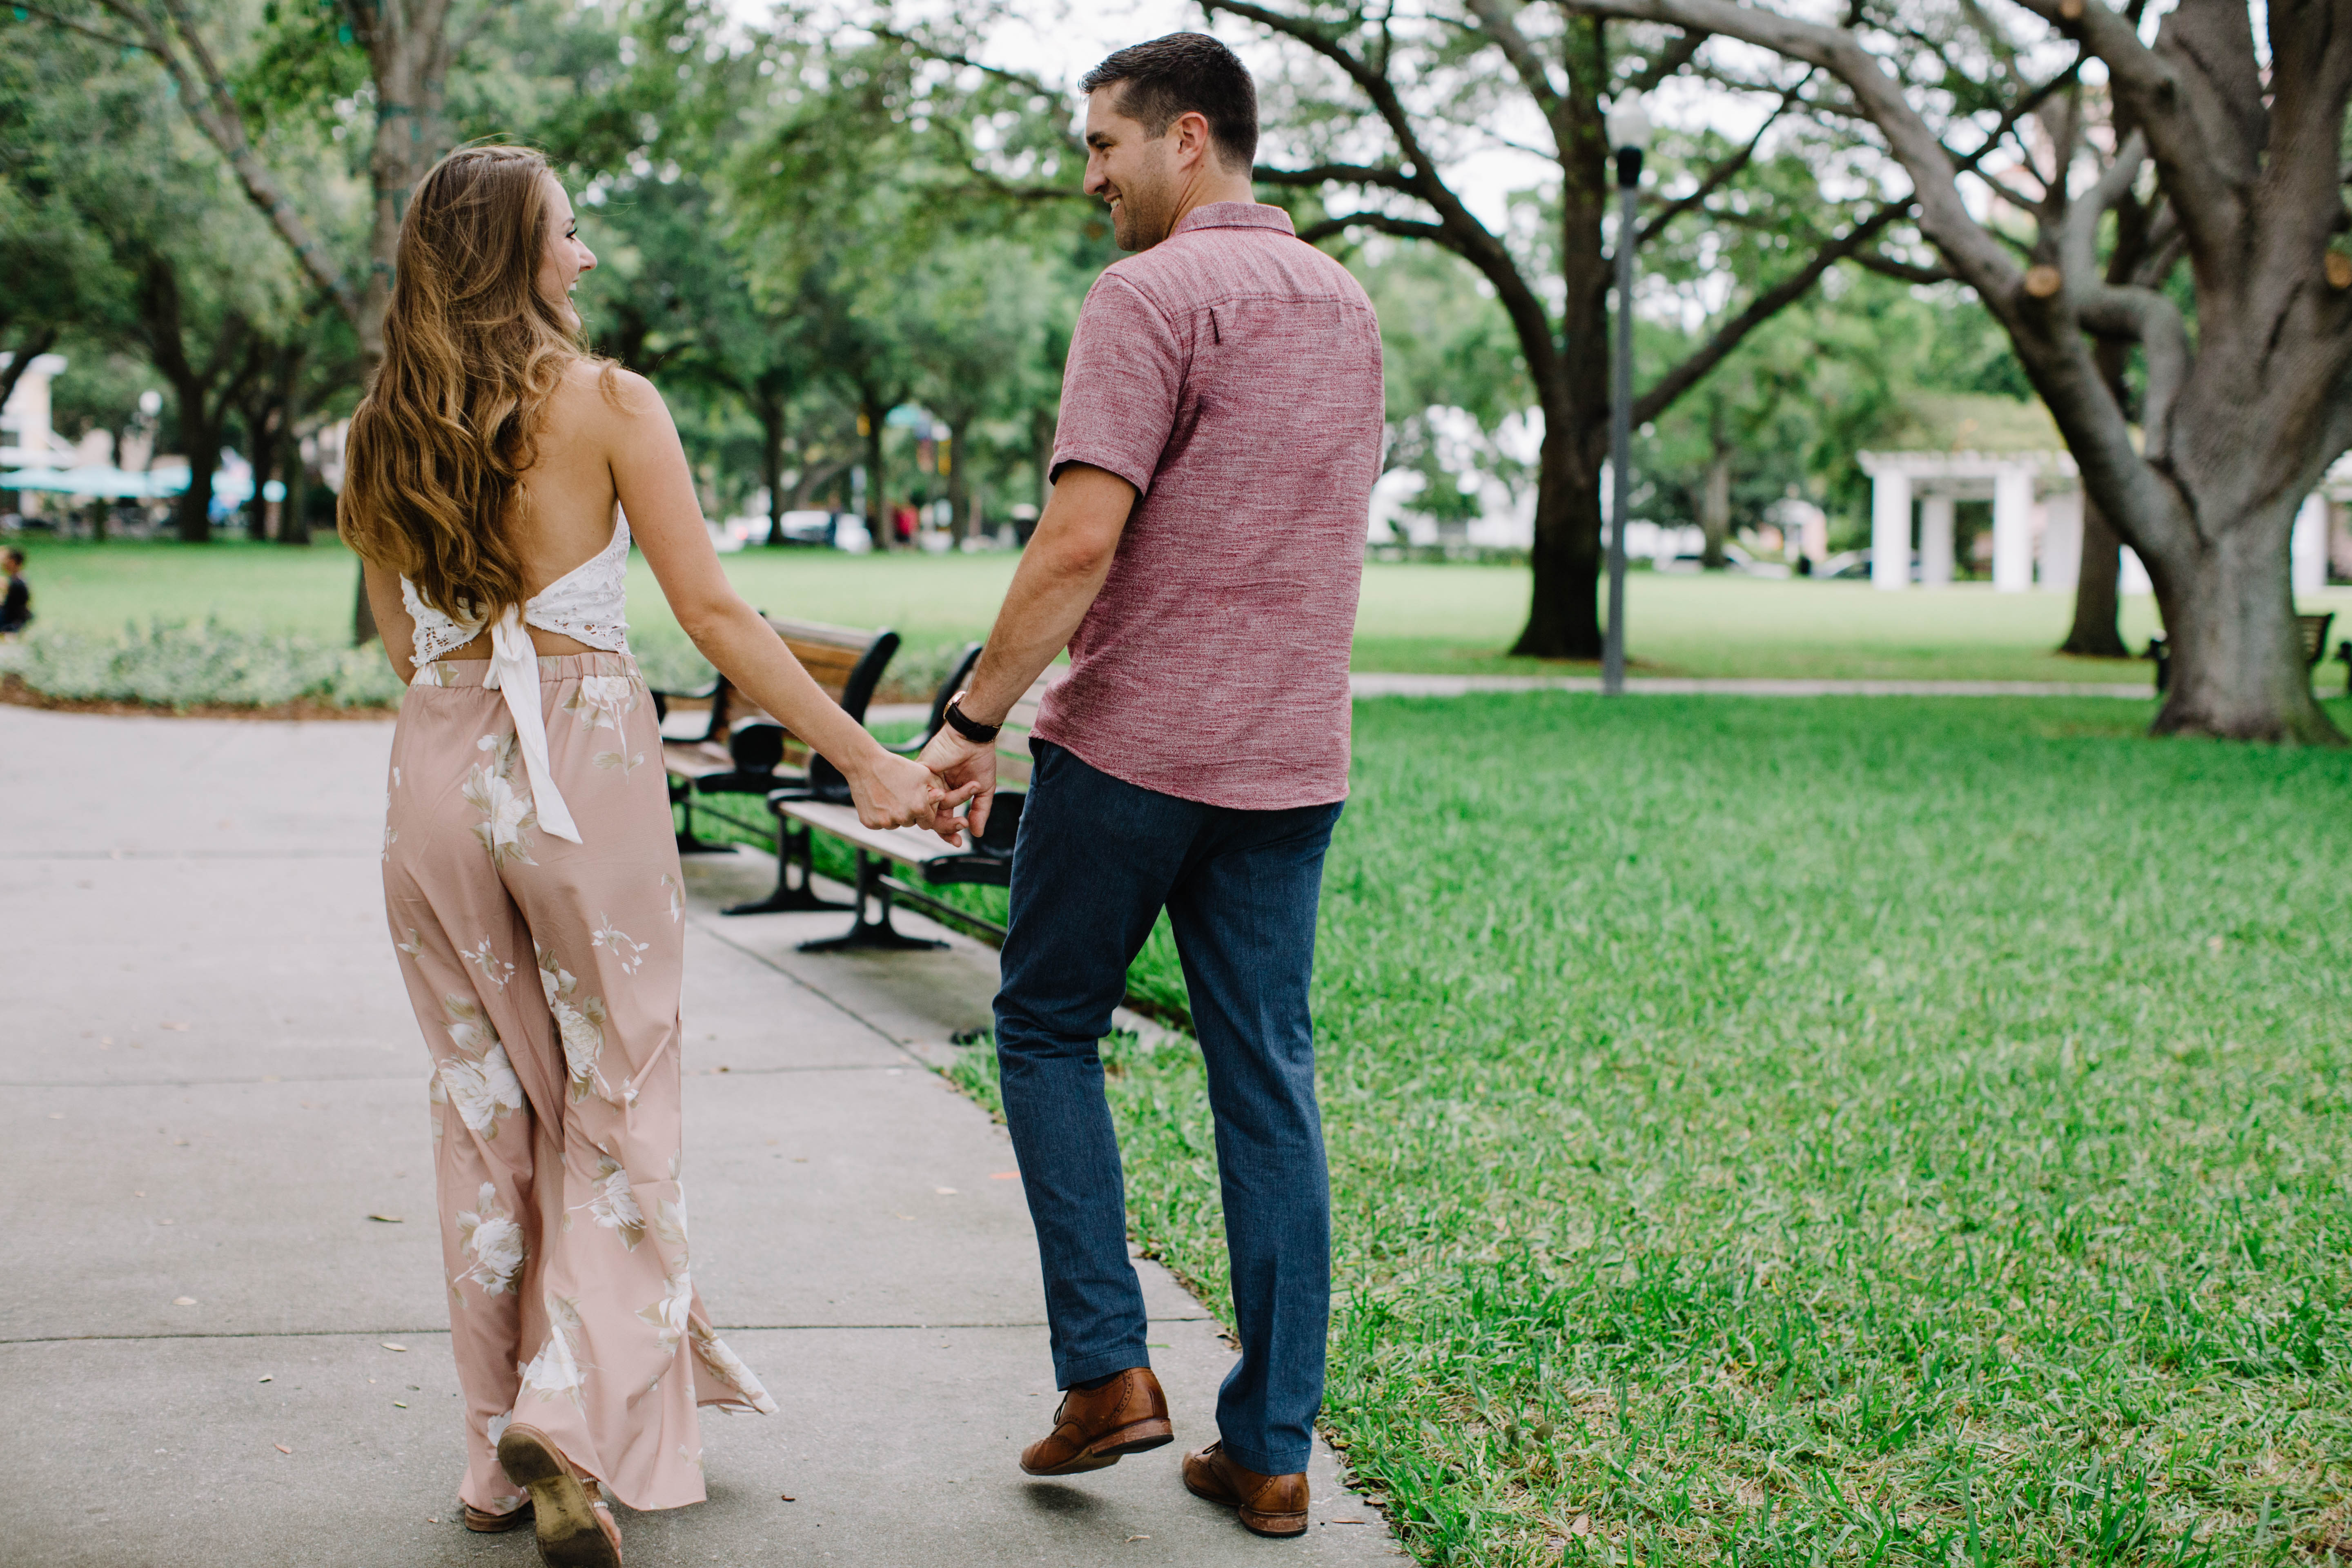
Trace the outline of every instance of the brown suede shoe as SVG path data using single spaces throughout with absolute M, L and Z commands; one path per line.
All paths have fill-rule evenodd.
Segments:
M 532 1517 L 532 1509 L 527 1498 L 514 1509 L 503 1514 L 478 1509 L 461 1500 L 462 1521 L 467 1530 L 479 1533 L 494 1533 L 510 1531 Z
M 537 1543 L 546 1568 L 621 1568 L 619 1530 L 595 1480 L 580 1473 L 542 1432 L 517 1422 L 508 1426 L 499 1443 L 498 1458 L 508 1478 L 527 1489 L 536 1526 Z
M 1069 1389 L 1057 1409 L 1054 1432 L 1024 1450 L 1020 1466 L 1025 1473 L 1040 1477 L 1071 1475 L 1107 1468 L 1126 1455 L 1150 1450 L 1172 1442 L 1172 1429 L 1163 1392 L 1150 1367 L 1137 1367 L 1121 1372 L 1097 1390 Z
M 1297 1538 L 1307 1531 L 1309 1498 L 1307 1478 L 1303 1472 L 1269 1478 L 1244 1468 L 1223 1453 L 1220 1443 L 1214 1443 L 1186 1457 L 1182 1469 L 1186 1489 L 1204 1500 L 1236 1509 L 1241 1524 L 1257 1535 L 1272 1538 Z

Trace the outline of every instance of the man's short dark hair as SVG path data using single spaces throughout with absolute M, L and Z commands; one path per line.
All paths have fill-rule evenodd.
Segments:
M 1222 163 L 1245 173 L 1253 167 L 1259 132 L 1255 88 L 1249 71 L 1228 47 L 1210 36 L 1179 32 L 1113 52 L 1080 81 L 1081 90 L 1087 93 L 1119 83 L 1118 111 L 1139 122 L 1152 138 L 1163 136 L 1175 119 L 1188 111 L 1202 114 Z

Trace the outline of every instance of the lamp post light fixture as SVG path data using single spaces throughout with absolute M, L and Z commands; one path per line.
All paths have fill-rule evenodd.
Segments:
M 1654 129 L 1637 93 L 1622 95 L 1606 112 L 1605 131 L 1614 159 L 1620 195 L 1620 213 L 1614 247 L 1616 309 L 1616 335 L 1612 366 L 1612 492 L 1608 554 L 1608 611 L 1604 637 L 1602 690 L 1605 695 L 1622 695 L 1624 679 L 1624 586 L 1629 503 L 1633 347 L 1631 296 L 1637 222 L 1636 200 L 1643 157 Z

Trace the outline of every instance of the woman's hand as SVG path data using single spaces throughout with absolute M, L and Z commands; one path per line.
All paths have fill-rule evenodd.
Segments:
M 979 785 L 970 783 L 950 791 L 929 769 L 918 762 L 876 747 L 861 770 L 854 774 L 845 770 L 862 824 L 874 829 L 912 826 L 930 829 L 951 846 L 961 847 L 964 822 L 953 815 L 954 809 L 979 793 Z

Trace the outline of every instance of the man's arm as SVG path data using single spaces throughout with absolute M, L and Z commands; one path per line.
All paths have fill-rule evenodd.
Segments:
M 1075 462 L 1065 468 L 1029 542 L 960 708 L 964 716 L 982 724 L 998 724 L 1069 642 L 1104 584 L 1139 492 L 1132 483 L 1103 468 Z M 968 783 L 982 786 L 971 804 L 969 821 L 975 836 L 984 831 L 995 785 L 994 744 L 972 742 L 945 726 L 926 747 L 921 758 L 952 789 Z

